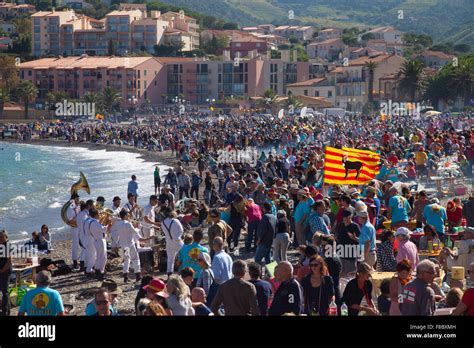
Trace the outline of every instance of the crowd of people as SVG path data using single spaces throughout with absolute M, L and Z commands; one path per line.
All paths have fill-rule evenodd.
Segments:
M 77 194 L 73 195 L 67 217 L 78 226 L 71 229 L 73 270 L 106 283 L 94 297 L 89 315 L 116 315 L 121 311 L 113 305 L 117 286 L 107 282 L 105 271 L 108 255 L 113 254 L 123 258 L 123 282 L 129 283 L 132 268 L 140 288 L 135 302 L 137 315 L 430 315 L 440 308 L 451 308 L 453 314 L 474 314 L 474 293 L 465 287 L 473 280 L 474 265 L 471 251 L 474 244 L 474 192 L 464 201 L 452 192 L 439 192 L 430 178 L 443 176 L 446 183 L 457 178 L 465 184 L 473 177 L 474 153 L 474 118 L 469 113 L 456 117 L 437 117 L 415 121 L 401 118 L 382 121 L 366 116 L 345 119 L 337 117 L 267 119 L 256 116 L 237 117 L 213 117 L 198 115 L 167 115 L 151 120 L 147 125 L 122 125 L 107 123 L 37 123 L 16 127 L 24 142 L 33 137 L 61 139 L 76 143 L 89 142 L 160 151 L 172 151 L 178 163 L 164 176 L 155 170 L 155 190 L 145 207 L 138 206 L 139 182 L 134 174 L 127 188 L 127 203 L 118 196 L 113 198 L 109 216 L 104 219 L 104 198 L 83 202 Z M 363 185 L 329 185 L 324 182 L 324 146 L 347 147 L 377 151 L 381 156 L 380 171 L 374 179 Z M 252 148 L 253 158 L 222 161 L 222 153 L 243 151 Z M 453 267 L 463 267 L 467 275 L 463 281 L 452 275 Z M 373 275 L 382 272 L 393 274 L 379 284 L 374 281 Z M 42 271 L 38 283 L 47 286 L 52 280 Z M 22 306 L 19 313 L 38 314 L 38 308 L 31 310 Z M 158 277 L 149 275 L 158 269 L 167 275 Z M 65 312 L 58 302 L 54 314 L 60 314 Z M 6 259 L 0 270 L 9 268 Z

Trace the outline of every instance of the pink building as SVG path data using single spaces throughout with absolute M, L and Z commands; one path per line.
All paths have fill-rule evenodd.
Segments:
M 157 58 L 149 57 L 85 57 L 48 58 L 22 63 L 20 67 L 20 79 L 31 81 L 38 89 L 38 101 L 44 101 L 47 93 L 53 91 L 64 91 L 70 99 L 80 99 L 88 92 L 100 93 L 106 87 L 111 87 L 119 91 L 122 97 L 122 105 L 126 106 L 130 99 L 136 98 L 139 104 L 143 103 L 146 98 L 153 104 L 158 104 L 161 95 L 164 91 L 166 86 L 166 75 L 162 70 L 163 65 Z

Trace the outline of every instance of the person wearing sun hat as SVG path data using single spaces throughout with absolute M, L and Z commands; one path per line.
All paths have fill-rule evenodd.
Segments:
M 408 259 L 410 261 L 413 268 L 416 268 L 416 266 L 419 262 L 418 250 L 415 244 L 409 240 L 410 236 L 412 232 L 408 228 L 404 227 L 401 227 L 396 230 L 395 235 L 399 242 L 397 255 L 396 259 L 398 263 L 404 259 Z

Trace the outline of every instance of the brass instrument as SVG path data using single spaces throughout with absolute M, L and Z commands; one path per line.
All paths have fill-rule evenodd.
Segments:
M 99 209 L 99 218 L 98 220 L 100 224 L 105 226 L 106 225 L 108 224 L 114 214 L 114 213 L 111 209 L 107 208 L 103 208 Z
M 80 179 L 75 183 L 71 186 L 71 195 L 75 194 L 80 190 L 85 190 L 89 195 L 90 193 L 90 187 L 85 176 L 81 171 L 80 174 Z M 67 216 L 67 211 L 69 207 L 72 203 L 72 200 L 69 200 L 68 202 L 64 204 L 61 210 L 61 217 L 64 222 L 68 225 L 75 228 L 78 225 L 74 222 L 69 222 Z

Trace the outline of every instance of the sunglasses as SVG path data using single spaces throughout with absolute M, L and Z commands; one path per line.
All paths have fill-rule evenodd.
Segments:
M 105 305 L 109 303 L 109 301 L 105 300 L 101 301 L 96 301 L 96 304 L 100 306 L 103 305 Z

